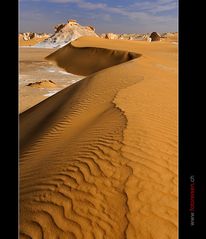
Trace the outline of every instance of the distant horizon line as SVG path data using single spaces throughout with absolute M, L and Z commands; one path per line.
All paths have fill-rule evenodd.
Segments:
M 123 32 L 119 33 L 110 31 L 106 32 L 99 32 L 95 31 L 95 32 L 97 35 L 110 33 L 117 34 L 148 34 L 153 32 L 162 33 L 178 33 L 178 31 L 158 31 L 152 30 L 154 31 L 140 32 Z M 51 34 L 55 34 L 55 32 L 38 31 L 18 31 L 18 34 L 29 32 L 33 33 L 42 34 L 40 33 Z

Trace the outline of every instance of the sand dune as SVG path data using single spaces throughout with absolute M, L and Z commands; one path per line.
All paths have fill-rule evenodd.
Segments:
M 47 60 L 54 61 L 56 62 L 58 66 L 63 68 L 67 71 L 74 74 L 87 76 L 100 70 L 119 64 L 123 63 L 136 58 L 140 56 L 140 54 L 125 51 L 109 49 L 93 47 L 83 47 L 79 48 L 72 45 L 75 43 L 70 43 L 59 50 L 46 57 Z
M 21 238 L 96 238 L 156 238 L 160 239 L 177 238 L 177 46 L 170 43 L 162 42 L 155 43 L 107 40 L 88 37 L 82 37 L 47 57 L 74 74 L 91 74 L 86 78 L 63 90 L 26 111 L 20 115 L 20 228 Z M 129 52 L 134 52 L 138 58 L 131 60 L 128 56 Z M 101 57 L 105 57 L 109 60 L 102 63 Z

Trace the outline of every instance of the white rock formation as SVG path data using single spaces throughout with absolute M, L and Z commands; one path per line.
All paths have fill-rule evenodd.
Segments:
M 105 36 L 106 39 L 118 39 L 118 35 L 113 33 L 106 33 Z
M 32 40 L 30 39 L 36 38 L 40 38 L 49 37 L 50 35 L 46 33 L 42 33 L 28 32 L 23 32 L 25 33 L 20 33 L 19 36 L 21 38 L 25 41 Z
M 91 26 L 82 26 L 75 20 L 67 20 L 69 21 L 65 24 L 60 24 L 54 27 L 55 29 L 55 33 L 47 39 L 35 45 L 34 47 L 43 48 L 60 48 L 72 41 L 80 37 L 85 36 L 93 36 L 97 37 L 99 36 L 95 33 L 95 29 Z

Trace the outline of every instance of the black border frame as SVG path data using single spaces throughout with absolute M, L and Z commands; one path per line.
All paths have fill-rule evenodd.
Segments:
M 204 47 L 205 43 L 203 34 L 204 30 L 204 13 L 200 11 L 205 9 L 199 2 L 180 0 L 179 1 L 179 82 L 179 177 L 179 239 L 194 239 L 205 237 L 203 232 L 201 237 L 197 236 L 203 231 L 204 223 L 203 216 L 205 216 L 206 192 L 204 172 L 205 150 L 205 124 L 206 120 L 205 107 L 205 91 L 204 84 L 205 78 L 204 67 Z M 2 111 L 5 116 L 2 117 L 4 121 L 2 125 L 8 124 L 6 133 L 4 137 L 4 144 L 3 148 L 7 156 L 2 157 L 2 161 L 9 165 L 4 165 L 6 173 L 9 167 L 9 175 L 3 175 L 4 167 L 2 170 L 3 180 L 2 178 L 3 185 L 2 189 L 4 204 L 7 210 L 4 219 L 5 226 L 8 226 L 7 232 L 7 238 L 13 238 L 18 237 L 18 175 L 18 5 L 21 0 L 17 0 L 12 6 L 6 6 L 9 11 L 8 17 L 12 19 L 9 24 L 12 24 L 12 33 L 9 32 L 9 42 L 6 43 L 9 45 L 9 53 L 4 55 L 6 64 L 9 62 L 13 63 L 1 70 L 14 74 L 14 76 L 9 75 L 7 81 L 3 79 L 5 82 L 4 90 L 9 85 L 10 89 L 8 95 L 4 95 L 2 101 Z M 195 191 L 194 195 L 195 201 L 195 226 L 190 226 L 191 218 L 190 206 L 191 198 L 191 176 L 195 176 Z M 9 222 L 14 219 L 14 230 Z M 8 34 L 7 29 L 8 25 L 5 24 L 6 29 L 2 29 Z M 8 234 L 13 234 L 16 236 L 10 237 Z M 11 143 L 15 145 L 11 149 Z M 12 98 L 8 102 L 7 98 Z M 6 78 L 5 74 L 2 78 Z
M 204 155 L 205 141 L 204 137 L 205 133 L 205 121 L 204 102 L 205 89 L 203 85 L 204 77 L 204 58 L 203 49 L 204 47 L 203 34 L 201 39 L 200 35 L 203 30 L 201 24 L 204 23 L 204 14 L 201 13 L 201 5 L 199 1 L 198 2 L 179 0 L 179 161 L 179 239 L 195 239 L 200 238 L 201 230 L 203 236 L 203 219 L 206 200 L 205 191 L 206 193 L 203 169 L 204 170 L 203 162 L 205 157 Z

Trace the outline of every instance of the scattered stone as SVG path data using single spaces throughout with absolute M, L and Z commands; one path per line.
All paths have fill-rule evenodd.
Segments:
M 45 80 L 36 82 L 32 83 L 30 83 L 26 86 L 28 86 L 36 88 L 51 88 L 56 87 L 56 85 L 53 81 L 49 80 Z
M 152 42 L 153 41 L 160 41 L 161 37 L 157 32 L 152 32 L 150 36 Z

